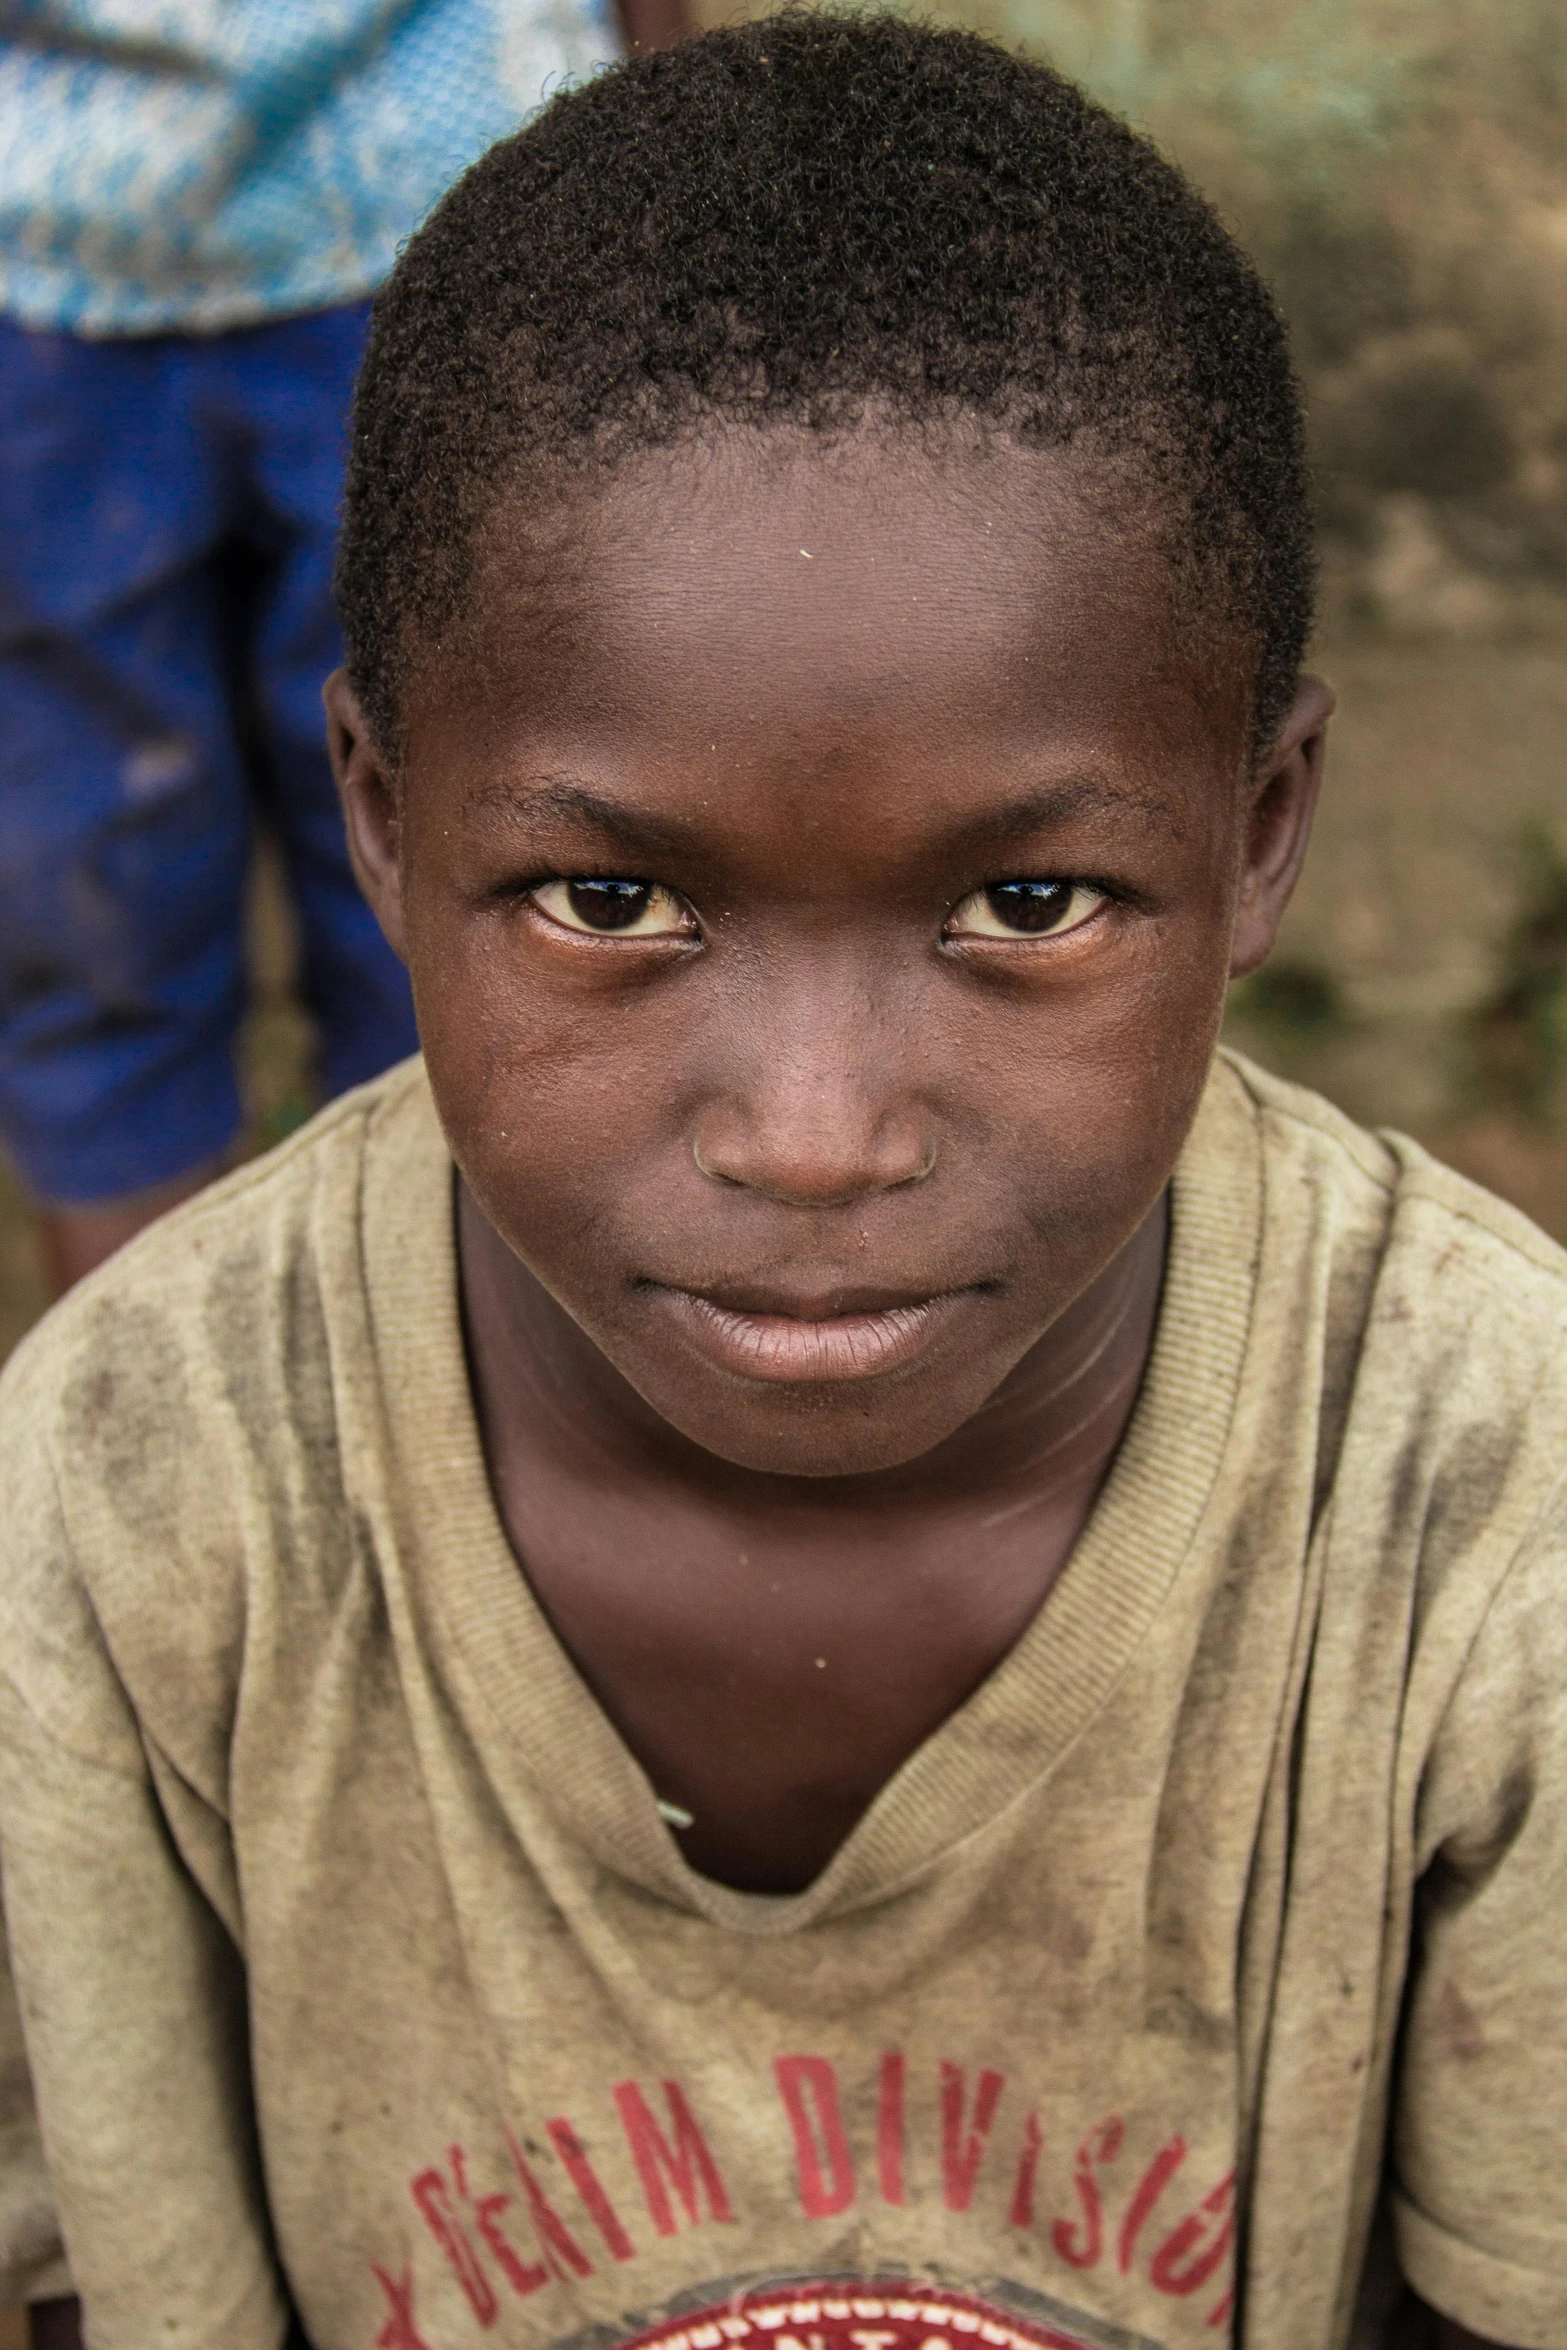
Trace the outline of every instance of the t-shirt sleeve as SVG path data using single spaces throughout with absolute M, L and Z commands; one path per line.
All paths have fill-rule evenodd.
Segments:
M 142 2350 L 155 2337 L 168 2350 L 276 2350 L 286 2331 L 286 2310 L 260 2180 L 247 2070 L 244 1970 L 234 1939 L 182 1855 L 134 1709 L 112 1666 L 75 1564 L 43 1448 L 15 1442 L 12 1422 L 0 1458 L 0 1856 L 12 1966 L 45 2152 L 75 2288 L 82 2294 L 93 2350 Z
M 1567 2099 L 1567 1532 L 1559 1525 L 1516 1560 L 1481 1624 L 1429 1755 L 1416 1818 L 1423 1869 L 1395 2119 L 1394 2225 L 1404 2272 L 1425 2300 L 1484 2338 L 1530 2350 L 1567 2350 L 1567 2162 L 1562 2151 Z

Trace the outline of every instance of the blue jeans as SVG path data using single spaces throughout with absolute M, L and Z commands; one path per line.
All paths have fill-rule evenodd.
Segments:
M 323 1087 L 334 1093 L 416 1049 L 409 989 L 353 881 L 324 747 L 320 685 L 341 654 L 330 589 L 348 405 L 368 314 L 361 304 L 223 335 L 95 342 L 0 324 L 0 1137 L 37 1193 L 57 1204 L 100 1202 L 176 1177 L 224 1150 L 240 1122 L 232 1049 L 244 1003 L 243 894 L 256 812 L 278 837 L 288 868 L 302 945 L 303 992 L 319 1026 Z

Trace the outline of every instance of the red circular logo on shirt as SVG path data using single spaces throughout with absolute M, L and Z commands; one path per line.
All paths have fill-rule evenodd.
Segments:
M 751 2350 L 971 2350 L 1096 2350 L 1083 2335 L 1001 2309 L 972 2295 L 897 2283 L 868 2286 L 839 2280 L 737 2291 L 734 2300 L 668 2319 L 633 2338 L 624 2350 L 727 2350 L 743 2343 Z

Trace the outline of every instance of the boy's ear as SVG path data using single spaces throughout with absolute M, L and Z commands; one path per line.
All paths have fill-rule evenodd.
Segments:
M 1233 978 L 1257 969 L 1271 949 L 1304 860 L 1324 764 L 1326 728 L 1336 702 L 1332 691 L 1320 678 L 1301 678 L 1290 709 L 1261 765 L 1251 791 L 1230 969 Z
M 401 810 L 396 788 L 376 748 L 345 669 L 339 667 L 327 680 L 322 692 L 327 714 L 329 754 L 343 810 L 350 855 L 356 879 L 394 953 L 407 961 L 401 865 Z

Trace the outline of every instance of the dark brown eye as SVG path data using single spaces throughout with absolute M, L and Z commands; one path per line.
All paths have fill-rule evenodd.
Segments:
M 567 896 L 573 911 L 587 927 L 609 931 L 623 931 L 633 926 L 645 914 L 652 894 L 648 884 L 614 879 L 591 879 L 567 883 Z
M 680 899 L 660 885 L 615 877 L 591 877 L 542 883 L 531 894 L 538 909 L 565 929 L 609 936 L 640 937 L 677 935 L 692 928 L 691 917 Z
M 1085 923 L 1104 901 L 1104 894 L 1078 882 L 1047 879 L 1008 881 L 972 893 L 955 908 L 946 926 L 949 935 L 1021 939 L 1063 934 Z

